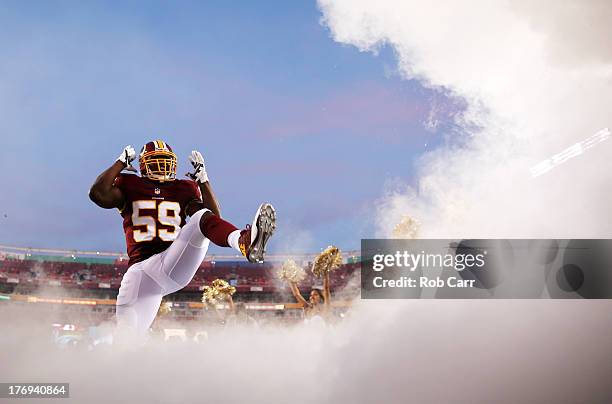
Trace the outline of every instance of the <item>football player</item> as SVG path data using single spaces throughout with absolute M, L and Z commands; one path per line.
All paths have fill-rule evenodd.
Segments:
M 121 213 L 129 258 L 128 269 L 123 277 L 117 298 L 117 320 L 120 327 L 127 326 L 142 332 L 148 330 L 157 313 L 162 297 L 183 288 L 190 282 L 204 259 L 210 241 L 219 246 L 235 248 L 250 262 L 263 262 L 266 245 L 276 228 L 274 207 L 267 203 L 261 204 L 256 213 L 253 222 L 242 231 L 221 218 L 219 204 L 212 190 L 201 153 L 193 150 L 189 158 L 194 171 L 188 175 L 191 179 L 185 180 L 177 179 L 177 157 L 168 144 L 157 139 L 143 146 L 139 154 L 140 176 L 121 172 L 125 169 L 135 171 L 130 164 L 137 156 L 132 146 L 126 146 L 114 163 L 97 177 L 89 193 L 90 199 L 99 206 L 106 209 L 117 208 Z

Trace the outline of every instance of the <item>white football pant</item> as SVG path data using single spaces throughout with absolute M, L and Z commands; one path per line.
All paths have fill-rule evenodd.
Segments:
M 201 217 L 208 209 L 202 209 L 194 214 L 178 233 L 177 237 L 166 250 L 147 259 L 130 266 L 123 277 L 117 298 L 117 323 L 120 328 L 132 328 L 142 334 L 149 329 L 158 311 L 163 296 L 170 294 L 183 288 L 189 284 L 205 257 L 209 245 L 209 241 L 200 230 L 199 224 Z

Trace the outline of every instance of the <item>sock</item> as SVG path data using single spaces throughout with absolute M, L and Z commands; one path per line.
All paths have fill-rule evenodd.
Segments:
M 223 247 L 229 247 L 228 238 L 232 233 L 238 230 L 234 225 L 211 213 L 202 216 L 200 220 L 200 229 L 203 235 L 216 245 Z M 236 245 L 238 244 L 236 240 Z
M 230 246 L 231 247 L 240 252 L 241 252 L 239 245 L 240 230 L 236 230 L 229 234 L 227 241 Z

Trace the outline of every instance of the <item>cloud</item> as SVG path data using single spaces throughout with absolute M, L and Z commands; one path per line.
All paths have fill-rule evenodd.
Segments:
M 468 109 L 455 119 L 464 136 L 449 136 L 449 144 L 421 157 L 418 187 L 401 190 L 391 189 L 389 197 L 382 197 L 379 209 L 380 235 L 387 235 L 403 214 L 410 214 L 422 222 L 422 236 L 488 237 L 604 237 L 611 236 L 609 207 L 612 200 L 609 184 L 612 179 L 611 142 L 605 142 L 543 176 L 533 179 L 529 170 L 531 166 L 611 125 L 612 83 L 612 27 L 609 23 L 612 7 L 611 2 L 543 1 L 537 2 L 475 1 L 468 3 L 443 1 L 429 7 L 417 2 L 321 0 L 322 21 L 329 29 L 334 40 L 355 46 L 364 51 L 374 51 L 383 44 L 394 47 L 399 69 L 405 78 L 419 79 L 426 86 L 440 89 L 465 100 Z

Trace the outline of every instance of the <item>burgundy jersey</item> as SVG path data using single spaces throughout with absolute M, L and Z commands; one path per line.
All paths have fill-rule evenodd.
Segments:
M 128 174 L 120 174 L 115 180 L 114 185 L 121 190 L 125 198 L 125 204 L 120 211 L 122 217 L 130 266 L 135 263 L 145 260 L 151 256 L 166 250 L 177 236 L 180 229 L 186 222 L 186 207 L 195 200 L 200 201 L 201 197 L 200 191 L 196 183 L 190 180 L 176 180 L 162 183 L 153 181 L 136 175 Z

